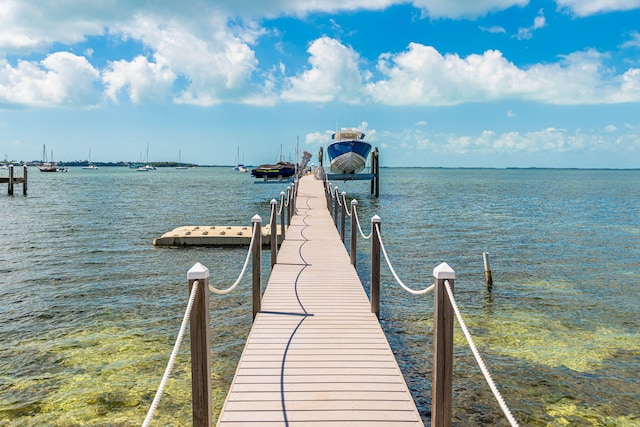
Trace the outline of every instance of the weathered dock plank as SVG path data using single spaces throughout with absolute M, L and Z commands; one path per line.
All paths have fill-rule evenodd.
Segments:
M 297 212 L 293 217 L 262 298 L 262 309 L 256 317 L 217 423 L 218 427 L 259 425 L 284 426 L 423 426 L 422 421 L 378 320 L 371 310 L 370 303 L 327 209 L 322 182 L 308 176 L 301 179 L 296 202 Z

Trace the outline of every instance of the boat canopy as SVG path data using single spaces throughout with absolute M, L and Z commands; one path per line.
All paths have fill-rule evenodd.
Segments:
M 343 129 L 332 134 L 332 140 L 359 140 L 364 139 L 365 135 L 363 132 L 358 131 L 354 129 Z

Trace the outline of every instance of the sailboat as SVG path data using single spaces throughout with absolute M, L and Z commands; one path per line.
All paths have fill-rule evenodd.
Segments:
M 91 149 L 89 149 L 88 161 L 88 165 L 87 166 L 83 166 L 82 169 L 89 170 L 97 170 L 100 168 L 91 163 Z
M 156 170 L 156 167 L 155 167 L 148 163 L 149 151 L 149 145 L 147 142 L 146 153 L 145 161 L 146 165 L 145 166 L 141 166 L 135 170 L 139 171 L 145 171 Z
M 243 172 L 247 172 L 249 170 L 244 166 L 243 161 L 241 164 L 240 160 L 239 151 L 239 146 L 238 148 L 236 158 L 236 165 L 234 168 L 235 171 Z
M 188 167 L 182 164 L 181 157 L 181 152 L 179 149 L 178 158 L 178 164 L 175 168 L 175 169 L 180 170 L 188 169 Z
M 63 168 L 59 168 L 53 160 L 53 151 L 51 151 L 51 161 L 48 161 L 46 151 L 46 145 L 43 144 L 43 151 L 41 165 L 37 168 L 42 172 L 50 172 L 67 171 Z

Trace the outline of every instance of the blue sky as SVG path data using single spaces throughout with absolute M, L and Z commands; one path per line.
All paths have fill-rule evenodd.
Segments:
M 327 142 L 328 132 L 343 127 L 359 127 L 380 151 L 382 166 L 640 168 L 640 0 L 566 0 L 544 1 L 510 0 L 328 0 L 320 2 L 297 0 L 136 1 L 114 0 L 108 2 L 17 0 L 0 0 L 0 159 L 40 160 L 44 143 L 58 161 L 86 160 L 90 149 L 92 161 L 138 161 L 149 143 L 149 161 L 175 161 L 181 151 L 182 160 L 202 164 L 232 165 L 239 149 L 248 165 L 275 161 L 281 144 L 286 156 L 292 156 L 296 146 L 314 153 Z

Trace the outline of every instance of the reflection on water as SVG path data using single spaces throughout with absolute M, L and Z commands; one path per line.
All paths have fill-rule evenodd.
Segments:
M 336 183 L 350 198 L 355 197 L 365 233 L 375 212 L 382 218 L 382 236 L 397 273 L 413 288 L 429 285 L 433 268 L 444 260 L 457 271 L 456 297 L 477 344 L 514 415 L 524 425 L 638 425 L 640 341 L 637 316 L 640 257 L 639 171 L 387 169 L 383 169 L 380 199 L 370 198 L 368 182 Z M 287 184 L 254 185 L 249 177 L 226 168 L 168 169 L 142 174 L 121 167 L 89 172 L 74 168 L 67 174 L 30 174 L 29 197 L 0 195 L 0 245 L 0 298 L 0 426 L 141 425 L 167 363 L 187 301 L 186 271 L 197 261 L 210 267 L 213 283 L 228 284 L 235 280 L 246 255 L 246 248 L 153 248 L 152 239 L 181 225 L 248 225 L 254 213 L 268 218 L 269 203 Z M 382 266 L 382 323 L 426 424 L 430 409 L 432 298 L 410 296 L 395 285 L 390 272 Z M 211 297 L 214 406 L 217 417 L 249 329 L 251 316 L 250 277 L 233 295 Z M 454 373 L 454 425 L 506 424 L 460 332 L 456 329 Z M 156 415 L 156 425 L 186 425 L 190 423 L 190 370 L 186 343 Z M 359 240 L 358 269 L 366 288 L 369 280 L 368 241 Z M 494 285 L 492 294 L 486 292 L 482 256 L 484 250 L 491 254 Z M 265 251 L 263 270 L 267 280 L 269 256 Z

